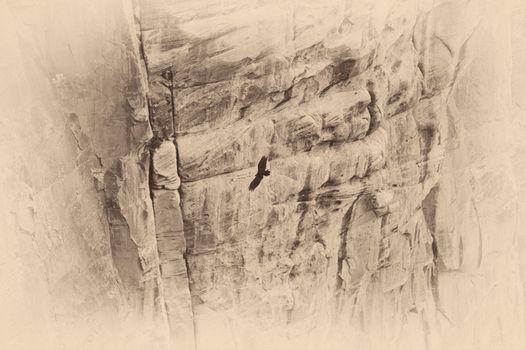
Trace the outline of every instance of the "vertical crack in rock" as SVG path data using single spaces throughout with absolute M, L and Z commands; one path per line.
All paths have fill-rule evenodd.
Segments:
M 475 204 L 475 201 L 472 197 L 471 201 L 472 207 L 474 211 L 476 217 L 477 225 L 477 229 L 479 238 L 478 251 L 477 264 L 477 268 L 480 268 L 482 263 L 483 249 L 483 243 L 482 228 L 480 222 L 480 218 L 477 207 Z
M 155 231 L 164 299 L 170 332 L 170 343 L 180 349 L 189 350 L 195 349 L 194 319 L 189 286 L 188 266 L 185 255 L 186 249 L 186 241 L 184 235 L 182 214 L 180 204 L 180 180 L 178 172 L 178 158 L 175 140 L 175 127 L 176 123 L 174 93 L 174 79 L 172 67 L 164 69 L 153 69 L 148 66 L 148 58 L 145 51 L 141 28 L 141 51 L 146 68 L 148 85 L 148 102 L 149 120 L 154 136 L 147 142 L 150 153 L 150 162 L 149 166 L 150 176 L 149 185 L 155 220 Z
M 128 77 L 125 88 L 126 110 L 124 124 L 127 128 L 128 136 L 123 149 L 116 149 L 110 158 L 111 164 L 104 174 L 104 186 L 113 260 L 119 274 L 128 303 L 133 311 L 131 322 L 142 324 L 145 330 L 152 339 L 154 347 L 163 347 L 168 339 L 166 311 L 163 295 L 155 233 L 155 226 L 152 202 L 150 197 L 149 178 L 150 155 L 146 143 L 151 137 L 146 93 L 147 89 L 146 72 L 141 58 L 136 9 L 131 2 L 123 2 L 123 9 L 126 27 L 126 36 L 123 45 L 128 63 Z
M 343 287 L 344 280 L 342 276 L 343 265 L 345 260 L 347 256 L 347 239 L 350 221 L 352 216 L 353 206 L 351 205 L 347 211 L 343 218 L 340 234 L 340 241 L 338 254 L 337 273 L 337 277 L 336 288 L 341 291 Z
M 194 349 L 193 315 L 189 287 L 189 281 L 185 256 L 186 244 L 184 235 L 179 192 L 180 181 L 177 171 L 177 155 L 175 146 L 172 140 L 164 140 L 155 137 L 156 141 L 151 149 L 151 174 L 152 180 L 150 184 L 151 195 L 153 202 L 156 227 L 156 233 L 164 295 L 172 343 L 183 349 Z
M 439 273 L 441 269 L 445 269 L 442 261 L 441 260 L 441 253 L 439 250 L 436 234 L 436 211 L 438 196 L 437 198 L 440 188 L 437 184 L 429 192 L 422 202 L 422 208 L 423 216 L 432 238 L 431 248 L 432 258 L 432 262 L 430 274 L 430 287 L 436 309 L 450 324 L 451 322 L 442 305 L 440 297 L 439 280 Z

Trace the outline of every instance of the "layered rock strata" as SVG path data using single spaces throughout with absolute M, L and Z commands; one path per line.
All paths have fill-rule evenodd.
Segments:
M 142 3 L 142 37 L 147 64 L 162 73 L 168 68 L 172 77 L 171 92 L 174 134 L 179 156 L 184 229 L 198 348 L 207 348 L 202 339 L 220 337 L 217 348 L 260 346 L 267 349 L 269 334 L 282 339 L 281 346 L 297 344 L 290 338 L 306 329 L 316 329 L 305 342 L 318 349 L 332 331 L 319 325 L 334 322 L 350 333 L 349 340 L 369 347 L 384 346 L 395 340 L 416 347 L 464 346 L 450 343 L 442 335 L 467 322 L 456 310 L 458 298 L 490 287 L 481 285 L 454 297 L 449 292 L 475 282 L 469 271 L 484 271 L 493 253 L 485 251 L 483 227 L 490 227 L 495 214 L 480 211 L 498 204 L 498 196 L 483 195 L 477 187 L 477 176 L 502 178 L 506 157 L 485 175 L 474 175 L 479 153 L 481 165 L 490 154 L 488 148 L 477 149 L 477 141 L 487 138 L 474 126 L 465 126 L 471 112 L 490 113 L 464 84 L 485 75 L 479 67 L 490 58 L 481 58 L 493 35 L 502 34 L 505 13 L 484 2 L 447 2 L 436 4 L 407 1 L 395 4 L 335 1 L 322 4 L 311 2 L 301 4 L 266 2 L 250 5 L 241 1 L 226 4 L 146 2 Z M 246 191 L 260 156 L 269 154 L 271 175 L 253 194 Z M 518 285 L 512 283 L 496 295 L 516 300 Z M 514 203 L 504 199 L 514 185 L 512 177 L 502 184 L 503 203 Z M 504 152 L 507 138 L 498 133 L 494 151 Z M 508 118 L 503 113 L 492 125 L 505 129 Z M 513 222 L 513 210 L 505 205 L 501 209 Z M 496 106 L 507 102 L 488 96 Z M 508 327 L 507 331 L 517 334 L 518 328 Z M 495 60 L 509 56 L 496 54 Z
M 3 112 L 0 142 L 5 169 L 0 176 L 5 189 L 1 221 L 7 233 L 1 241 L 0 276 L 6 276 L 5 288 L 0 289 L 3 313 L 0 338 L 5 349 L 51 348 L 176 348 L 192 350 L 235 349 L 522 349 L 524 324 L 520 250 L 523 204 L 521 129 L 523 45 L 511 46 L 511 42 L 524 43 L 524 7 L 482 0 L 422 1 L 333 0 L 329 1 L 166 0 L 48 1 L 0 1 L 0 41 L 8 54 L 0 58 L 0 68 L 8 84 L 0 84 Z M 268 156 L 270 173 L 253 193 L 247 190 L 261 156 Z

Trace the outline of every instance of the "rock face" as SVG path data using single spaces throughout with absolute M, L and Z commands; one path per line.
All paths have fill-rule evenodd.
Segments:
M 524 5 L 481 0 L 461 1 L 376 0 L 284 1 L 137 0 L 3 3 L 0 41 L 9 53 L 0 62 L 8 84 L 0 86 L 4 113 L 1 142 L 6 171 L 0 176 L 5 189 L 3 222 L 7 233 L 2 241 L 1 276 L 7 276 L 1 305 L 6 305 L 1 337 L 6 349 L 47 348 L 175 348 L 192 350 L 269 349 L 524 349 L 524 312 L 522 230 L 524 179 L 523 130 L 524 85 L 520 79 L 526 46 Z M 247 189 L 262 155 L 268 156 L 270 174 L 253 193 Z
M 131 348 L 144 349 L 146 344 L 165 343 L 169 336 L 162 290 L 153 208 L 150 196 L 149 175 L 150 153 L 145 143 L 152 137 L 146 95 L 148 87 L 140 53 L 140 43 L 132 2 L 102 1 L 91 2 L 33 1 L 4 1 L 0 3 L 2 57 L 0 63 L 3 78 L 0 87 L 2 114 L 1 140 L 2 170 L 2 256 L 0 260 L 2 281 L 0 290 L 2 310 L 0 347 L 4 349 L 42 349 L 118 348 L 127 343 Z

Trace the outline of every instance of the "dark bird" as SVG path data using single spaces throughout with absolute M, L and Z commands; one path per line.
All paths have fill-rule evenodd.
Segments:
M 263 156 L 259 162 L 258 165 L 258 171 L 255 177 L 252 181 L 249 186 L 249 190 L 252 191 L 259 185 L 264 176 L 268 176 L 270 175 L 270 171 L 266 169 L 267 161 L 267 157 Z

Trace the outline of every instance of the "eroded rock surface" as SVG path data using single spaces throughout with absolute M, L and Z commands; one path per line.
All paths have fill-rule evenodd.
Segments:
M 168 69 L 173 80 L 172 87 L 175 139 L 179 154 L 183 219 L 198 349 L 206 347 L 199 338 L 217 337 L 218 322 L 224 335 L 217 348 L 269 346 L 263 339 L 272 333 L 286 344 L 299 344 L 284 335 L 319 325 L 305 343 L 318 350 L 332 331 L 321 326 L 334 319 L 351 340 L 372 348 L 392 343 L 432 347 L 460 347 L 484 342 L 473 337 L 456 343 L 452 331 L 474 322 L 482 307 L 457 304 L 475 290 L 483 291 L 477 300 L 498 319 L 507 311 L 486 300 L 491 292 L 496 299 L 516 299 L 521 286 L 509 275 L 508 286 L 493 292 L 490 280 L 474 282 L 472 274 L 500 274 L 511 273 L 497 260 L 510 258 L 516 231 L 504 223 L 514 218 L 513 173 L 509 167 L 510 138 L 505 134 L 510 120 L 502 108 L 509 102 L 492 92 L 506 86 L 509 72 L 510 49 L 493 50 L 498 35 L 510 35 L 504 20 L 510 8 L 497 10 L 484 1 L 404 2 L 334 1 L 325 4 L 276 2 L 212 4 L 208 2 L 143 2 L 141 19 L 145 53 L 151 75 L 160 76 Z M 260 156 L 269 154 L 271 174 L 254 193 L 246 191 Z M 498 347 L 520 331 L 508 324 Z M 510 311 L 506 318 L 520 323 L 520 315 Z M 507 232 L 498 242 L 490 233 Z M 465 291 L 455 296 L 450 291 L 465 287 Z M 331 348 L 345 348 L 343 344 L 331 343 Z M 496 67 L 486 65 L 491 61 L 502 62 Z M 410 324 L 412 335 L 404 333 Z
M 524 6 L 483 0 L 423 1 L 354 0 L 258 1 L 162 0 L 49 2 L 0 1 L 2 17 L 0 41 L 9 53 L 0 62 L 9 84 L 1 86 L 2 105 L 8 116 L 2 120 L 0 144 L 7 167 L 0 178 L 6 189 L 2 221 L 7 233 L 0 243 L 7 254 L 0 259 L 0 275 L 7 276 L 4 316 L 0 336 L 8 348 L 110 348 L 176 348 L 188 350 L 281 349 L 523 349 L 524 312 L 522 230 L 524 178 L 523 141 L 524 85 L 519 77 L 525 60 Z M 261 157 L 267 155 L 270 173 L 254 192 L 247 191 Z

